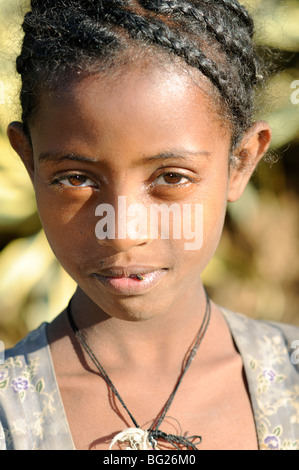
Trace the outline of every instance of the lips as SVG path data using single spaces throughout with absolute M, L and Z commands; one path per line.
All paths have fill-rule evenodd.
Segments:
M 116 277 L 114 278 L 128 277 L 138 275 L 142 276 L 150 273 L 163 270 L 160 268 L 149 266 L 131 265 L 133 266 L 113 266 L 98 270 L 96 274 L 107 277 Z
M 96 273 L 93 273 L 93 277 L 107 289 L 117 294 L 124 295 L 129 295 L 140 294 L 148 290 L 158 283 L 161 278 L 167 273 L 167 269 L 164 269 L 152 267 L 139 266 L 121 267 L 112 267 L 100 270 Z

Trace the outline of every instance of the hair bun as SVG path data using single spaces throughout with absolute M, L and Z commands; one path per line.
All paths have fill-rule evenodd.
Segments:
M 95 8 L 99 10 L 105 7 L 124 7 L 129 5 L 130 0 L 31 0 L 31 9 L 38 12 L 43 13 L 47 10 L 56 9 L 65 9 L 74 8 L 78 10 L 86 10 Z
M 252 39 L 254 28 L 252 18 L 244 7 L 236 0 L 31 0 L 31 11 L 25 15 L 23 29 L 25 34 L 21 54 L 17 61 L 17 70 L 22 76 L 21 100 L 23 111 L 23 123 L 28 122 L 28 118 L 36 106 L 39 90 L 45 85 L 53 87 L 61 82 L 61 76 L 67 73 L 91 73 L 98 68 L 100 62 L 106 67 L 113 65 L 127 48 L 130 55 L 129 60 L 134 61 L 134 56 L 129 49 L 133 43 L 145 50 L 153 46 L 158 51 L 164 51 L 170 57 L 174 55 L 184 60 L 188 65 L 196 68 L 211 81 L 220 94 L 225 112 L 231 120 L 234 131 L 233 144 L 237 142 L 244 131 L 250 126 L 254 102 L 254 92 L 253 87 L 261 78 L 261 66 Z
M 63 3 L 65 7 L 65 2 L 62 0 L 52 0 L 54 1 L 48 0 L 31 0 L 31 9 L 35 11 L 44 12 L 49 9 L 51 9 L 57 7 L 63 7 Z
M 96 3 L 97 5 L 101 4 L 101 0 L 45 0 L 31 0 L 31 9 L 36 12 L 43 13 L 50 10 L 61 9 L 69 9 L 70 7 L 74 7 L 78 9 L 84 8 L 92 6 Z
M 70 7 L 74 7 L 78 9 L 85 8 L 93 7 L 96 5 L 101 6 L 103 0 L 44 0 L 31 0 L 31 9 L 38 12 L 43 13 L 47 10 L 56 9 L 69 9 Z

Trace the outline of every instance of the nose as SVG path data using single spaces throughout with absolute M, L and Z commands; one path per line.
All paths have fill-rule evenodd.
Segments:
M 146 204 L 136 201 L 137 198 L 133 199 L 126 196 L 116 196 L 114 204 L 105 203 L 101 204 L 96 207 L 95 215 L 102 218 L 96 223 L 96 236 L 99 243 L 104 246 L 108 246 L 118 252 L 125 252 L 136 246 L 148 245 L 151 241 L 148 235 L 147 212 L 147 208 Z

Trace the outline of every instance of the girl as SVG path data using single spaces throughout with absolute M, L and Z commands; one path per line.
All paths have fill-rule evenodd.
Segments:
M 0 448 L 7 449 L 217 449 L 299 449 L 298 372 L 295 347 L 299 332 L 295 327 L 253 321 L 224 310 L 210 301 L 201 282 L 201 273 L 213 256 L 221 235 L 227 203 L 240 197 L 255 167 L 268 149 L 271 133 L 267 122 L 252 122 L 254 86 L 262 80 L 262 71 L 252 41 L 254 30 L 252 21 L 246 10 L 235 0 L 31 0 L 32 11 L 25 16 L 23 48 L 16 67 L 22 78 L 22 123 L 12 122 L 7 130 L 10 142 L 23 161 L 34 184 L 40 217 L 49 242 L 59 261 L 79 286 L 67 308 L 50 324 L 44 324 L 6 354 L 6 363 L 1 367 L 0 414 Z M 132 209 L 141 204 L 150 222 L 142 233 L 136 229 L 139 220 L 135 212 L 125 211 L 120 202 Z M 186 216 L 190 234 L 201 233 L 201 243 L 192 250 L 186 244 L 189 238 L 178 219 L 178 214 Z M 151 209 L 158 206 L 162 214 L 158 224 L 158 236 L 153 236 Z M 161 226 L 168 214 L 168 234 Z

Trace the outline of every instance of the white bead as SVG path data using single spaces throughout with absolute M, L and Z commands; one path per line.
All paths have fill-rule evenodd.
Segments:
M 153 445 L 149 441 L 149 432 L 139 428 L 129 428 L 122 431 L 115 436 L 114 437 L 109 447 L 110 450 L 117 442 L 128 442 L 130 446 L 126 447 L 126 450 L 153 450 Z

